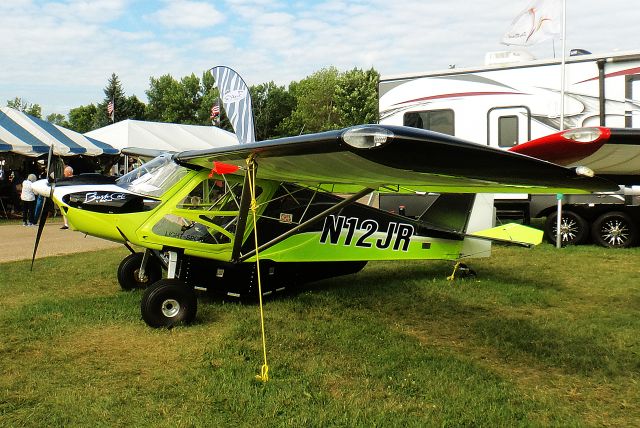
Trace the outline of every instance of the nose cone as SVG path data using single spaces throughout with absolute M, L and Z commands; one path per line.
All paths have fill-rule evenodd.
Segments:
M 35 194 L 46 197 L 49 197 L 50 193 L 50 187 L 47 179 L 42 179 L 37 181 L 32 184 L 32 189 Z

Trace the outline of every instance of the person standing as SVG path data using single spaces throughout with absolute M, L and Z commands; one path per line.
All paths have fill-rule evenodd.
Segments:
M 29 174 L 27 178 L 22 182 L 21 198 L 23 211 L 23 226 L 31 226 L 35 224 L 35 217 L 34 213 L 35 205 L 35 195 L 32 189 L 32 183 L 36 181 L 36 177 L 35 174 Z
M 73 176 L 73 168 L 70 166 L 66 166 L 63 171 L 64 178 L 68 178 Z M 69 227 L 67 218 L 62 211 L 63 221 L 64 219 L 64 225 L 60 228 L 63 229 L 68 229 Z
M 37 223 L 39 221 L 42 208 L 43 207 L 44 197 L 40 195 L 36 195 L 36 201 L 34 214 L 34 218 Z M 47 178 L 46 171 L 42 170 L 38 178 L 39 179 L 45 179 Z

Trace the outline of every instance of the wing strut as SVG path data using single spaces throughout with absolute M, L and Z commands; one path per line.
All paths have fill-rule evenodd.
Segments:
M 246 160 L 249 167 L 248 167 L 245 174 L 242 191 L 238 216 L 238 223 L 237 223 L 232 252 L 231 261 L 235 263 L 240 261 L 240 252 L 246 227 L 246 223 L 251 203 L 250 176 L 252 167 L 257 170 L 257 164 L 252 156 Z
M 371 188 L 365 188 L 359 192 L 329 208 L 306 221 L 296 226 L 288 231 L 266 243 L 258 247 L 257 251 L 262 251 L 278 243 L 292 235 L 297 233 L 302 229 L 311 225 L 321 220 L 327 216 L 341 209 L 345 206 L 349 205 L 375 190 Z M 256 254 L 256 249 L 255 249 L 241 256 L 237 259 L 238 263 L 244 261 L 252 257 Z M 241 210 L 239 217 L 243 214 Z M 246 212 L 245 214 L 245 223 L 246 221 Z M 244 188 L 243 190 L 243 197 L 244 195 Z M 234 244 L 234 250 L 235 248 L 235 243 Z

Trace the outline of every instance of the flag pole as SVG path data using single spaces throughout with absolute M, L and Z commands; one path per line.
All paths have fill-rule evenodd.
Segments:
M 566 69 L 565 71 L 566 64 L 566 60 L 565 56 L 566 50 L 566 0 L 563 0 L 562 23 L 562 31 L 561 72 L 561 83 L 560 122 L 560 131 L 564 130 L 565 102 L 566 78 Z
M 565 72 L 566 62 L 565 56 L 566 50 L 566 0 L 563 0 L 562 21 L 562 40 L 561 63 L 561 89 L 560 94 L 561 98 L 560 107 L 560 131 L 564 131 L 565 94 L 566 84 L 566 76 Z M 561 236 L 562 214 L 562 205 L 563 195 L 559 193 L 557 196 L 557 208 L 556 231 L 556 248 L 561 248 L 562 244 Z

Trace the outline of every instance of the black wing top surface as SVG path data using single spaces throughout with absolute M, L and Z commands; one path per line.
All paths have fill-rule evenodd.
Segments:
M 258 166 L 258 178 L 309 185 L 345 185 L 378 188 L 398 186 L 419 190 L 437 192 L 475 193 L 492 192 L 529 193 L 575 193 L 606 192 L 618 190 L 618 186 L 601 178 L 578 175 L 575 169 L 562 167 L 548 162 L 470 142 L 439 133 L 408 127 L 377 125 L 364 125 L 359 127 L 259 142 L 244 145 L 178 153 L 173 159 L 187 167 L 211 169 L 214 161 L 245 167 L 247 158 L 253 157 Z M 385 134 L 386 138 L 355 144 L 345 136 L 355 130 L 362 133 L 373 132 Z

